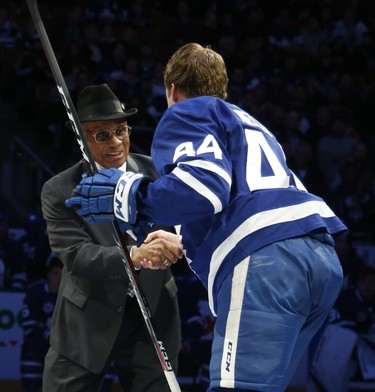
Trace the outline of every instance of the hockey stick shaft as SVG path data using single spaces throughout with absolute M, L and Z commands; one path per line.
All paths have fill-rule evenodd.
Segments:
M 84 159 L 89 162 L 92 174 L 94 174 L 98 171 L 89 149 L 77 114 L 69 92 L 57 61 L 39 12 L 37 0 L 26 0 L 34 25 L 36 29 L 56 84 L 59 93 L 67 113 Z M 166 351 L 162 341 L 157 339 L 154 328 L 152 324 L 150 308 L 142 289 L 137 275 L 134 269 L 126 244 L 124 244 L 117 225 L 113 224 L 113 236 L 115 241 L 119 247 L 125 269 L 137 300 L 152 342 L 157 354 L 169 386 L 172 392 L 181 392 L 178 382 L 173 370 Z

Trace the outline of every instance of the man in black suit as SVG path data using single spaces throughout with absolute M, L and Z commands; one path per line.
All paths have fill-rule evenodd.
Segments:
M 75 186 L 89 170 L 89 165 L 84 159 L 47 181 L 43 186 L 41 197 L 43 214 L 46 221 L 51 248 L 63 263 L 62 279 L 53 317 L 50 342 L 51 346 L 46 356 L 43 383 L 43 392 L 93 392 L 99 390 L 109 363 L 114 364 L 120 383 L 126 392 L 156 392 L 170 391 L 160 362 L 150 339 L 136 299 L 133 295 L 119 249 L 114 240 L 112 225 L 107 223 L 88 225 L 75 214 L 74 210 L 65 206 L 65 200 L 70 197 Z M 106 84 L 85 87 L 78 96 L 77 113 L 92 155 L 99 169 L 114 167 L 135 172 L 141 172 L 155 178 L 156 174 L 150 158 L 139 154 L 129 154 L 130 147 L 128 117 L 136 113 L 137 109 L 126 109 Z M 182 248 L 177 235 L 158 229 L 158 237 L 153 241 L 129 248 L 135 268 L 140 268 L 142 262 L 162 269 L 155 270 L 142 268 L 138 271 L 141 284 L 151 310 L 157 336 L 164 344 L 173 368 L 176 373 L 178 355 L 180 348 L 180 324 L 176 285 L 169 266 L 182 257 Z

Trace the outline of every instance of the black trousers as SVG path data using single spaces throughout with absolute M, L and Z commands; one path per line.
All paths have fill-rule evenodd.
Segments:
M 108 366 L 112 363 L 122 388 L 127 392 L 171 392 L 160 362 L 145 326 L 136 298 L 132 298 L 127 301 L 125 313 L 120 331 L 108 360 Z M 107 369 L 106 367 L 98 374 L 93 373 L 59 354 L 51 347 L 48 352 L 45 361 L 45 369 L 43 377 L 43 392 L 100 392 Z M 176 375 L 177 373 L 177 357 L 169 358 Z M 133 322 L 127 323 L 127 319 Z

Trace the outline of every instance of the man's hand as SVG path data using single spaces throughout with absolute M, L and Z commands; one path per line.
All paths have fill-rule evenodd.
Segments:
M 158 230 L 149 234 L 142 245 L 138 247 L 134 247 L 132 251 L 132 258 L 135 265 L 140 265 L 145 268 L 154 269 L 161 269 L 163 270 L 183 257 L 183 248 L 178 235 L 162 230 Z

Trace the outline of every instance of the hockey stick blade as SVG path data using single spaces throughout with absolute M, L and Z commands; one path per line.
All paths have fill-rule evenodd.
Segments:
M 69 92 L 57 61 L 39 12 L 37 0 L 26 0 L 34 25 L 39 36 L 40 41 L 52 73 L 68 117 L 70 121 L 84 159 L 89 162 L 92 173 L 97 173 L 96 164 L 92 157 L 89 149 L 77 114 Z M 151 312 L 137 275 L 134 269 L 127 247 L 120 239 L 119 230 L 117 226 L 113 223 L 113 236 L 120 250 L 124 266 L 138 303 L 153 345 L 156 351 L 171 392 L 181 392 L 176 376 L 173 370 L 166 351 L 163 342 L 157 339 L 151 319 Z

